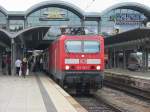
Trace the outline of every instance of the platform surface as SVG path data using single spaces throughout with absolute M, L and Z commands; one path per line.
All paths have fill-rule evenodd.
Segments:
M 8 76 L 0 75 L 0 112 L 88 112 L 79 104 L 68 94 L 50 79 L 46 76 L 41 74 L 33 74 L 35 75 L 28 76 L 25 78 L 17 76 Z
M 138 78 L 143 79 L 150 80 L 150 72 L 148 71 L 149 72 L 135 71 L 131 71 L 124 69 L 118 68 L 115 68 L 111 69 L 105 69 L 105 72 L 118 73 L 116 74 L 122 75 L 126 75 L 134 78 Z

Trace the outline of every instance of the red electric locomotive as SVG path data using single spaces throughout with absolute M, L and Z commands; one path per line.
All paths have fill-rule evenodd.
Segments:
M 48 49 L 49 63 L 49 71 L 57 82 L 63 87 L 69 91 L 75 90 L 75 92 L 82 91 L 91 92 L 95 91 L 100 88 L 102 88 L 104 75 L 103 77 L 104 65 L 104 40 L 102 36 L 97 35 L 93 36 L 87 35 L 62 35 L 50 45 Z

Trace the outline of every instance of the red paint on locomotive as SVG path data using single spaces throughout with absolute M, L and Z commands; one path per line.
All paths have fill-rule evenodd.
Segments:
M 81 36 L 76 36 L 62 35 L 50 45 L 48 50 L 49 54 L 49 71 L 54 77 L 57 80 L 63 85 L 67 84 L 67 85 L 71 86 L 72 81 L 78 79 L 82 81 L 77 81 L 77 83 L 80 82 L 80 83 L 86 79 L 85 83 L 86 83 L 90 82 L 87 80 L 93 80 L 97 83 L 98 83 L 96 87 L 93 88 L 97 90 L 99 88 L 98 86 L 102 87 L 103 76 L 104 64 L 104 40 L 102 36 L 94 35 L 96 36 L 85 36 L 87 35 Z M 95 52 L 91 51 L 94 50 L 95 50 Z M 83 77 L 86 76 L 86 78 Z M 93 89 L 91 86 L 90 89 L 92 88 Z

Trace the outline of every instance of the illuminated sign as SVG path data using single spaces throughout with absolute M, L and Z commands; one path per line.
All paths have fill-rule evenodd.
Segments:
M 117 25 L 130 24 L 142 24 L 140 23 L 144 20 L 141 18 L 141 15 L 136 13 L 137 14 L 133 13 L 117 13 L 113 16 L 110 16 L 110 21 L 114 21 Z
M 44 13 L 39 19 L 39 20 L 44 21 L 56 21 L 54 20 L 59 21 L 57 20 L 62 21 L 69 21 L 69 18 L 66 18 L 66 14 L 65 13 L 55 9 L 54 9 L 49 12 L 44 12 Z

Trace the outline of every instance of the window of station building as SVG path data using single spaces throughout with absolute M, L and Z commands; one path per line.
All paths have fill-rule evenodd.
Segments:
M 85 28 L 86 30 L 86 27 L 89 32 L 90 34 L 90 32 L 94 34 L 98 34 L 98 30 L 96 29 L 98 29 L 98 25 L 97 21 L 85 21 Z
M 44 26 L 42 25 L 47 26 L 81 26 L 81 24 L 79 16 L 78 16 L 72 12 L 66 9 L 55 7 L 49 7 L 47 8 L 41 9 L 35 12 L 34 12 L 27 17 L 27 27 L 36 26 Z
M 7 20 L 7 19 L 5 15 L 1 12 L 0 13 L 0 28 L 2 29 L 6 29 L 7 27 L 6 28 Z
M 144 27 L 143 22 L 144 18 L 145 20 L 146 18 L 142 13 L 129 9 L 117 9 L 113 10 L 108 13 L 103 15 L 102 18 L 101 27 L 101 31 L 106 33 L 110 35 L 112 35 L 116 33 L 116 31 L 115 33 L 116 29 L 119 29 L 119 33 L 122 32 L 133 29 L 141 27 Z
M 10 32 L 17 32 L 23 29 L 24 27 L 24 20 L 9 20 L 9 28 Z

